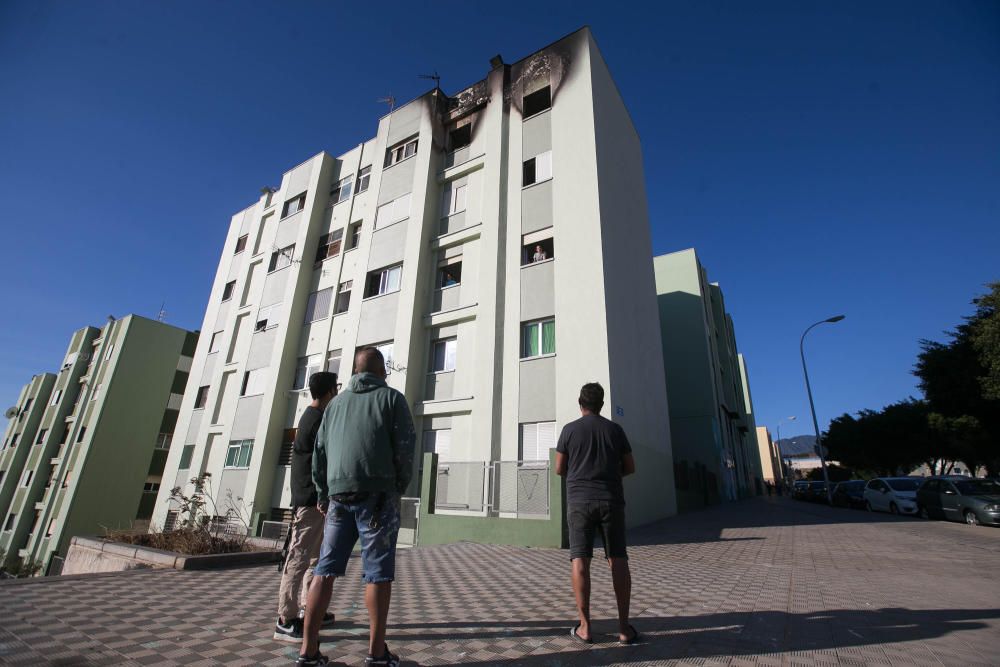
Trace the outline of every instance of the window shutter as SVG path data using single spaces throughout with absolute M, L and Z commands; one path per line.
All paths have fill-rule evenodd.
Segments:
M 537 444 L 538 440 L 537 433 L 537 425 L 533 423 L 521 424 L 521 439 L 522 443 L 521 452 L 521 460 L 535 460 L 537 456 Z
M 556 446 L 556 426 L 555 422 L 546 422 L 537 424 L 538 433 L 537 438 L 537 454 L 536 458 L 540 460 L 548 460 L 549 456 L 549 451 Z
M 394 214 L 392 220 L 397 221 L 409 217 L 410 213 L 411 195 L 413 193 L 408 193 L 395 200 L 394 205 Z
M 552 178 L 552 156 L 551 151 L 547 151 L 547 152 L 537 155 L 535 159 L 535 182 L 540 182 Z

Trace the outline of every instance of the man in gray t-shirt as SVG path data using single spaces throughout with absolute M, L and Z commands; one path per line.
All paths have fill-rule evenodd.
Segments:
M 590 611 L 590 562 L 592 558 L 594 537 L 600 531 L 607 559 L 611 569 L 619 615 L 619 643 L 632 644 L 640 637 L 629 621 L 631 579 L 625 541 L 625 503 L 622 478 L 635 472 L 635 464 L 631 446 L 621 426 L 599 415 L 604 403 L 604 390 L 599 383 L 587 383 L 582 387 L 578 400 L 582 418 L 565 425 L 557 443 L 556 473 L 566 477 L 567 491 L 567 517 L 574 588 L 580 623 L 569 631 L 575 640 L 592 643 Z

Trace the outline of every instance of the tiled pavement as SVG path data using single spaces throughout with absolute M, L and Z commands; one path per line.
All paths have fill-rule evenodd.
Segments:
M 567 635 L 574 615 L 566 551 L 460 544 L 399 551 L 388 643 L 410 665 L 496 664 L 525 666 L 694 664 L 833 665 L 1000 665 L 1000 529 L 873 515 L 774 498 L 758 499 L 688 514 L 630 533 L 635 625 L 646 637 L 641 645 L 620 648 L 613 641 L 614 625 L 606 619 L 597 625 L 599 641 L 590 647 L 575 642 Z M 145 571 L 0 584 L 0 663 L 22 665 L 289 665 L 297 649 L 271 640 L 278 576 L 273 566 L 210 572 Z M 356 561 L 335 587 L 333 606 L 339 626 L 324 634 L 323 651 L 339 664 L 361 664 L 368 629 Z M 612 619 L 614 604 L 608 573 L 595 562 L 593 610 L 597 618 Z

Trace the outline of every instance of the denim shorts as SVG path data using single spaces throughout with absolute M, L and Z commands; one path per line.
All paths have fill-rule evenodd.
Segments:
M 394 581 L 396 543 L 400 522 L 400 493 L 384 493 L 385 500 L 378 517 L 378 527 L 373 529 L 370 525 L 381 493 L 371 493 L 368 497 L 357 502 L 343 503 L 330 498 L 324 528 L 323 540 L 318 561 L 313 576 L 343 576 L 350 556 L 359 538 L 362 546 L 363 582 L 376 583 Z
M 592 558 L 594 538 L 599 531 L 604 547 L 606 558 L 627 558 L 625 531 L 625 519 L 624 504 L 606 501 L 569 502 L 567 509 L 567 518 L 570 549 L 570 558 Z

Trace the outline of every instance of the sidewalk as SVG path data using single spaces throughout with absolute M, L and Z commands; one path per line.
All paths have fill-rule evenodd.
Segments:
M 684 515 L 630 533 L 634 624 L 647 639 L 639 646 L 619 647 L 613 641 L 614 601 L 608 572 L 595 560 L 592 604 L 598 641 L 591 647 L 572 641 L 567 632 L 575 624 L 567 551 L 460 544 L 399 550 L 388 641 L 409 665 L 497 664 L 526 666 L 695 664 L 832 665 L 994 665 L 1000 663 L 1000 529 L 873 515 L 776 498 L 761 498 Z M 0 664 L 289 665 L 297 648 L 271 640 L 279 575 L 273 566 L 213 572 L 146 571 L 0 584 Z M 336 584 L 333 605 L 339 626 L 324 635 L 323 651 L 338 664 L 361 664 L 367 644 L 367 622 L 357 561 Z

